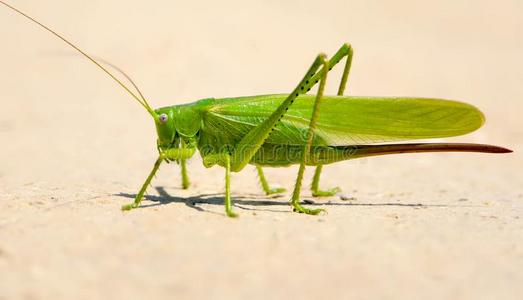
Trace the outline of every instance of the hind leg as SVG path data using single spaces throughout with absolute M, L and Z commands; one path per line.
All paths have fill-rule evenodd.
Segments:
M 340 59 L 346 56 L 346 61 L 344 69 L 338 90 L 337 96 L 342 96 L 345 90 L 351 66 L 352 59 L 353 53 L 352 47 L 348 44 L 344 44 L 340 50 L 334 56 L 339 55 L 342 57 Z M 316 167 L 313 179 L 311 185 L 311 191 L 313 197 L 327 197 L 335 195 L 342 190 L 338 186 L 330 189 L 324 190 L 320 190 L 319 185 L 320 178 L 323 167 L 323 164 Z
M 315 215 L 325 210 L 322 209 L 311 209 L 303 207 L 300 203 L 300 193 L 305 167 L 309 158 L 309 156 L 312 144 L 314 132 L 316 127 L 316 123 L 319 116 L 319 107 L 322 99 L 327 77 L 329 65 L 329 61 L 324 56 L 320 56 L 323 67 L 320 71 L 321 75 L 319 87 L 316 96 L 313 106 L 312 115 L 310 121 L 303 153 L 297 177 L 293 193 L 291 200 L 291 204 L 295 212 L 310 214 Z

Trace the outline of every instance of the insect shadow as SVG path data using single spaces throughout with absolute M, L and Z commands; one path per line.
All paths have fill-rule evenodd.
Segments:
M 207 210 L 197 205 L 202 204 L 218 205 L 223 206 L 223 193 L 207 193 L 186 197 L 173 196 L 166 191 L 165 187 L 160 186 L 155 188 L 158 194 L 159 195 L 145 195 L 144 199 L 155 202 L 151 204 L 144 204 L 139 207 L 142 208 L 151 207 L 175 203 L 182 203 L 193 209 L 203 212 L 215 213 L 216 212 Z M 235 201 L 237 201 L 234 206 L 244 210 L 270 211 L 273 212 L 289 212 L 291 211 L 283 210 L 266 209 L 245 207 L 245 205 L 250 206 L 281 206 L 287 207 L 289 206 L 288 202 L 266 200 L 266 196 L 258 195 L 248 195 L 247 196 L 235 195 Z M 123 193 L 119 193 L 114 195 L 117 196 L 134 199 L 137 194 Z
M 217 212 L 206 210 L 198 204 L 223 205 L 223 193 L 207 193 L 186 197 L 173 196 L 166 191 L 165 187 L 160 186 L 155 188 L 159 195 L 146 195 L 145 199 L 156 203 L 148 204 L 144 204 L 139 208 L 144 208 L 176 203 L 182 203 L 191 208 L 201 212 L 215 213 Z M 288 201 L 275 200 L 267 200 L 267 197 L 263 195 L 256 195 L 252 194 L 247 196 L 235 195 L 235 207 L 245 210 L 278 212 L 283 213 L 288 213 L 293 212 L 288 208 L 289 204 Z M 326 206 L 354 206 L 377 207 L 389 206 L 402 207 L 422 208 L 437 207 L 449 207 L 452 205 L 438 204 L 406 203 L 396 203 L 392 202 L 378 203 L 335 202 L 331 201 L 319 202 L 306 199 L 304 202 L 309 205 Z M 135 199 L 137 194 L 125 193 L 114 194 L 116 196 Z M 259 208 L 268 206 L 275 207 L 284 207 L 284 210 L 278 210 L 267 208 Z

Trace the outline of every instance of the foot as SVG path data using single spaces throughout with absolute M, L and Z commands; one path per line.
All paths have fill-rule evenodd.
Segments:
M 328 197 L 333 196 L 340 192 L 342 190 L 338 187 L 334 187 L 334 188 L 326 190 L 320 190 L 312 191 L 312 196 L 315 197 Z
M 139 207 L 139 204 L 137 204 L 133 202 L 133 203 L 125 205 L 124 205 L 121 207 L 122 211 L 128 211 L 133 209 Z
M 236 213 L 231 210 L 233 209 L 226 209 L 226 213 L 228 217 L 235 218 L 237 218 L 239 215 Z
M 267 190 L 265 190 L 265 192 L 267 196 L 277 194 L 285 193 L 286 191 L 286 189 L 284 188 L 271 188 Z
M 327 212 L 323 209 L 311 209 L 303 207 L 300 203 L 296 202 L 294 203 L 292 203 L 293 209 L 294 212 L 303 213 L 311 215 L 317 215 L 322 212 Z

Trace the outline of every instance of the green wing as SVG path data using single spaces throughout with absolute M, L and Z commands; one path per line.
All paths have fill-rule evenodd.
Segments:
M 484 122 L 484 115 L 474 106 L 461 102 L 439 99 L 394 97 L 325 96 L 322 100 L 313 145 L 329 145 L 333 146 L 367 144 L 383 142 L 446 137 L 462 135 L 478 129 Z M 223 134 L 229 135 L 228 140 L 238 140 L 250 130 L 264 121 L 288 95 L 282 94 L 246 97 L 215 99 L 201 106 L 205 133 Z M 298 145 L 304 144 L 315 97 L 314 95 L 304 95 L 297 98 L 270 136 L 266 143 Z

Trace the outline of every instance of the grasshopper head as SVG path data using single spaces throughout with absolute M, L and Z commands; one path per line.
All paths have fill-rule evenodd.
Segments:
M 158 149 L 164 149 L 173 148 L 175 145 L 176 131 L 174 119 L 174 114 L 172 109 L 166 108 L 155 109 L 154 119 L 155 123 L 158 137 Z
M 178 105 L 156 109 L 153 113 L 158 136 L 158 149 L 161 150 L 180 147 L 180 143 L 191 144 L 195 141 L 196 138 L 201 126 L 201 117 L 199 112 L 190 104 L 188 105 Z

